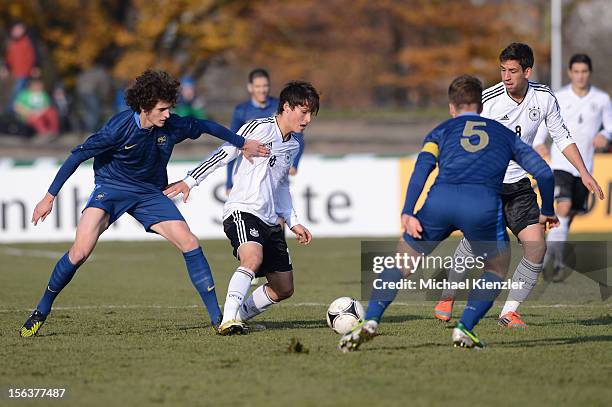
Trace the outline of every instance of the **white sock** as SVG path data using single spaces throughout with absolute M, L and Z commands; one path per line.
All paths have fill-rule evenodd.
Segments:
M 256 288 L 239 309 L 236 319 L 242 322 L 246 321 L 262 313 L 270 307 L 273 304 L 277 303 L 270 298 L 265 288 L 267 283 Z
M 458 262 L 454 259 L 460 258 L 465 258 L 474 257 L 471 247 L 468 241 L 464 237 L 460 242 L 455 251 L 453 258 L 454 258 L 453 264 L 465 264 L 465 261 Z M 459 283 L 465 280 L 467 273 L 467 269 L 460 273 L 453 268 L 448 273 L 447 281 L 453 283 Z M 445 288 L 442 293 L 441 298 L 444 299 L 454 299 L 457 290 L 449 288 Z
M 511 289 L 508 295 L 508 298 L 501 312 L 500 316 L 502 316 L 509 312 L 516 312 L 520 304 L 525 301 L 536 284 L 543 267 L 542 263 L 537 264 L 530 261 L 523 257 L 516 269 L 512 278 L 512 283 L 523 283 L 521 288 L 515 289 Z
M 547 236 L 547 249 L 543 264 L 548 264 L 549 261 L 553 260 L 555 266 L 562 263 L 563 252 L 564 248 L 564 243 L 567 239 L 569 228 L 570 217 L 563 217 L 559 216 L 558 218 L 560 223 L 558 227 L 550 230 Z
M 229 284 L 226 298 L 224 306 L 223 317 L 222 324 L 228 321 L 236 319 L 239 307 L 242 305 L 244 298 L 250 289 L 251 281 L 254 277 L 255 273 L 252 271 L 244 267 L 238 267 L 231 278 Z
M 501 317 L 507 313 L 513 311 L 511 312 L 516 312 L 521 303 L 517 301 L 511 300 L 507 300 L 500 314 L 500 318 Z

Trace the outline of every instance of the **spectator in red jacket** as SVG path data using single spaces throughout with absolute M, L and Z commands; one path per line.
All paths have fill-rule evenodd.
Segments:
M 22 90 L 26 88 L 28 78 L 36 73 L 36 54 L 33 44 L 26 31 L 27 31 L 25 24 L 18 22 L 12 26 L 10 33 L 10 38 L 6 49 L 5 60 L 6 67 L 4 67 L 0 73 L 3 78 L 10 77 L 13 82 L 13 87 L 10 100 L 7 106 L 7 111 L 12 111 L 16 96 Z

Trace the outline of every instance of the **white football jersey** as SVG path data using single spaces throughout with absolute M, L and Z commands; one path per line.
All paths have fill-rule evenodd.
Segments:
M 482 116 L 499 122 L 517 134 L 527 145 L 532 145 L 541 122 L 545 124 L 557 145 L 561 151 L 573 142 L 568 129 L 561 118 L 559 106 L 555 97 L 547 86 L 529 81 L 527 94 L 521 103 L 517 103 L 508 94 L 502 81 L 496 85 L 487 89 L 483 93 L 483 109 Z M 504 178 L 504 183 L 514 183 L 525 177 L 527 173 L 514 160 L 510 162 Z
M 592 143 L 593 138 L 598 134 L 603 125 L 604 130 L 602 132 L 609 140 L 612 136 L 612 105 L 610 97 L 607 93 L 591 85 L 588 93 L 582 97 L 575 94 L 569 84 L 556 93 L 557 98 L 561 108 L 561 116 L 568 127 L 584 161 L 587 169 L 592 173 L 593 165 L 594 147 Z M 565 171 L 579 178 L 579 173 L 561 152 L 557 146 L 552 146 L 551 151 L 551 168 Z M 534 145 L 544 144 L 548 132 L 545 126 L 540 126 L 535 140 Z
M 236 210 L 252 214 L 271 226 L 279 223 L 279 216 L 284 218 L 289 228 L 299 223 L 292 204 L 292 199 L 289 188 L 289 170 L 300 147 L 298 142 L 292 135 L 285 141 L 275 117 L 269 117 L 251 121 L 242 126 L 237 133 L 245 138 L 257 140 L 271 149 L 269 157 L 253 157 L 254 164 L 243 158 L 238 148 L 226 142 L 208 156 L 202 163 L 192 170 L 184 180 L 191 187 L 197 185 L 216 169 L 228 163 L 238 157 L 234 170 L 234 185 L 224 206 L 223 220 L 227 218 Z

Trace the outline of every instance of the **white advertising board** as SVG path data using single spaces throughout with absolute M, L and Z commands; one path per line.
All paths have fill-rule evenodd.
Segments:
M 315 237 L 340 236 L 383 236 L 396 235 L 399 229 L 400 193 L 397 159 L 362 156 L 350 156 L 334 159 L 315 156 L 305 156 L 301 163 L 298 175 L 292 178 L 292 188 L 293 202 L 301 222 L 312 231 Z M 58 168 L 54 163 L 46 162 L 40 165 L 26 166 L 2 166 L 0 181 L 0 242 L 28 242 L 69 241 L 73 240 L 80 213 L 94 186 L 92 165 L 84 164 L 72 175 L 57 197 L 53 211 L 45 221 L 35 226 L 30 223 L 32 212 L 36 204 L 44 195 Z M 201 238 L 225 238 L 221 222 L 223 202 L 225 198 L 225 168 L 220 168 L 192 192 L 186 205 L 177 199 L 177 204 L 194 233 Z M 142 226 L 129 215 L 124 215 L 102 235 L 101 240 L 140 240 L 160 237 L 143 231 Z M 188 170 L 193 168 L 197 162 L 171 163 L 168 168 L 169 181 L 182 179 Z

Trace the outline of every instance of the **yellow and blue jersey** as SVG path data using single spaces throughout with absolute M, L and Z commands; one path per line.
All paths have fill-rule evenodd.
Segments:
M 505 247 L 508 237 L 506 231 L 500 194 L 506 169 L 510 160 L 514 160 L 537 179 L 542 199 L 542 214 L 554 215 L 553 204 L 554 180 L 551 170 L 543 159 L 514 133 L 496 121 L 484 118 L 476 114 L 464 114 L 440 124 L 425 139 L 408 186 L 403 214 L 416 216 L 423 228 L 422 239 L 416 239 L 405 233 L 404 240 L 419 252 L 427 254 L 455 230 L 461 230 L 477 255 L 492 254 Z M 437 164 L 439 173 L 422 208 L 414 215 L 414 209 L 428 176 Z
M 440 124 L 426 136 L 411 178 L 406 197 L 406 204 L 402 213 L 413 215 L 414 207 L 429 174 L 437 164 L 439 172 L 434 184 L 469 184 L 483 187 L 499 193 L 502 187 L 504 176 L 510 160 L 514 160 L 537 179 L 542 197 L 542 214 L 553 215 L 553 199 L 554 181 L 549 166 L 532 148 L 522 141 L 515 133 L 496 121 L 482 117 L 475 114 L 463 114 Z

